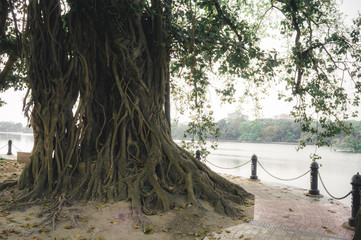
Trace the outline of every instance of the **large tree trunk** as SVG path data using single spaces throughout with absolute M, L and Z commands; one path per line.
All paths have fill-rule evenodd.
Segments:
M 232 201 L 240 204 L 253 196 L 238 186 L 229 182 L 215 173 L 173 142 L 170 135 L 166 89 L 169 82 L 168 71 L 169 58 L 164 31 L 161 1 L 154 0 L 148 9 L 139 2 L 122 1 L 116 4 L 111 1 L 93 1 L 85 0 L 69 1 L 71 11 L 62 19 L 58 1 L 54 0 L 30 1 L 28 26 L 31 45 L 29 55 L 29 80 L 33 98 L 30 103 L 32 125 L 34 129 L 35 142 L 31 157 L 20 179 L 20 187 L 30 189 L 25 199 L 36 198 L 46 195 L 55 196 L 65 193 L 70 197 L 93 199 L 130 200 L 133 207 L 149 210 L 154 208 L 166 211 L 175 205 L 185 203 L 200 206 L 199 198 L 211 203 L 218 212 L 233 216 L 240 215 L 239 211 L 231 205 Z M 66 21 L 66 28 L 62 27 Z

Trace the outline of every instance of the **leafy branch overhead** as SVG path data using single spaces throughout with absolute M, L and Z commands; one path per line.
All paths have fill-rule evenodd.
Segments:
M 358 74 L 360 64 L 359 57 L 360 52 L 359 43 L 359 26 L 355 25 L 355 29 L 345 27 L 342 23 L 342 17 L 333 1 L 315 2 L 308 3 L 291 0 L 288 5 L 281 1 L 274 2 L 274 7 L 282 12 L 286 18 L 281 23 L 283 27 L 282 33 L 294 37 L 294 42 L 289 60 L 286 64 L 288 76 L 286 80 L 298 102 L 292 113 L 295 118 L 302 123 L 302 130 L 317 134 L 319 145 L 329 144 L 324 139 L 344 131 L 349 133 L 349 126 L 344 124 L 342 120 L 357 116 L 357 109 L 351 107 L 359 105 L 359 96 L 354 94 L 358 87 L 360 80 Z M 312 120 L 320 123 L 315 127 L 311 127 Z
M 0 65 L 0 90 L 3 91 L 9 89 L 9 88 L 22 89 L 25 82 L 25 77 L 26 73 L 20 61 L 21 57 L 22 46 L 21 39 L 21 33 L 19 32 L 18 23 L 19 19 L 17 19 L 21 14 L 21 7 L 22 3 L 9 1 L 5 0 L 1 0 L 0 3 Z
M 285 84 L 286 88 L 279 97 L 285 100 L 294 102 L 295 106 L 291 113 L 300 124 L 303 130 L 318 135 L 318 145 L 328 144 L 325 139 L 342 131 L 349 132 L 350 127 L 342 121 L 359 115 L 355 106 L 359 106 L 360 76 L 360 20 L 356 19 L 353 26 L 345 26 L 342 15 L 335 1 L 315 1 L 277 0 L 264 2 L 242 1 L 197 1 L 190 9 L 178 4 L 174 13 L 174 33 L 172 72 L 174 77 L 173 82 L 174 93 L 180 91 L 176 84 L 182 84 L 183 78 L 187 84 L 184 88 L 193 92 L 185 96 L 175 96 L 174 98 L 182 102 L 182 108 L 189 108 L 190 115 L 194 115 L 192 123 L 202 118 L 192 106 L 206 109 L 207 104 L 198 104 L 199 99 L 210 100 L 210 95 L 206 89 L 215 85 L 219 85 L 219 81 L 228 82 L 225 89 L 216 89 L 224 101 L 231 99 L 227 94 L 235 95 L 235 85 L 248 96 L 258 97 L 249 92 L 263 92 L 278 83 Z M 268 34 L 275 34 L 278 30 L 277 38 L 285 39 L 283 49 L 270 49 L 264 46 L 263 38 L 269 39 Z M 191 26 L 184 19 L 185 12 L 195 14 L 196 22 Z M 190 44 L 193 36 L 189 33 L 193 31 L 196 38 L 194 51 Z M 267 21 L 278 22 L 273 29 L 266 31 L 269 25 Z M 195 72 L 186 71 L 194 65 L 198 66 Z M 234 77 L 244 84 L 234 83 Z M 314 127 L 313 122 L 319 123 Z M 218 82 L 210 78 L 217 78 Z

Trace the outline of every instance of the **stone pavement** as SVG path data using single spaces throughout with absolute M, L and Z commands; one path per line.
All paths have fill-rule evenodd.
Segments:
M 0 158 L 12 160 L 16 160 L 17 155 L 12 154 L 14 155 L 0 154 Z
M 312 198 L 304 195 L 307 190 L 284 185 L 279 185 L 254 181 L 239 177 L 230 177 L 228 174 L 227 178 L 240 185 L 255 195 L 254 219 L 250 222 L 228 228 L 219 233 L 213 233 L 212 237 L 204 238 L 209 240 L 214 239 L 237 239 L 266 240 L 315 240 L 324 240 L 328 239 L 349 240 L 353 238 L 354 231 L 345 228 L 341 225 L 348 222 L 348 219 L 351 215 L 351 208 L 325 196 L 321 198 Z

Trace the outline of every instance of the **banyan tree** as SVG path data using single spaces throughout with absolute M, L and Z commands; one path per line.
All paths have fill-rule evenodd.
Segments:
M 229 201 L 241 203 L 252 196 L 240 187 L 227 181 L 213 172 L 205 165 L 175 144 L 170 135 L 169 114 L 170 55 L 168 11 L 167 2 L 157 1 L 148 2 L 134 1 L 68 1 L 68 9 L 62 9 L 59 1 L 30 1 L 28 8 L 28 16 L 26 28 L 27 40 L 26 59 L 28 66 L 28 83 L 31 90 L 26 111 L 31 112 L 30 123 L 34 130 L 34 145 L 29 162 L 19 180 L 19 188 L 30 190 L 23 198 L 27 200 L 46 196 L 56 197 L 64 193 L 68 198 L 107 199 L 114 201 L 128 199 L 134 208 L 169 210 L 177 198 L 185 196 L 185 203 L 199 206 L 198 198 L 209 201 L 217 211 L 235 216 L 239 214 Z

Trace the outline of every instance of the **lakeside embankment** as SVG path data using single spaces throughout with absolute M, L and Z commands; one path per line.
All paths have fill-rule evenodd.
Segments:
M 254 216 L 252 221 L 228 228 L 221 232 L 214 232 L 211 237 L 206 237 L 207 240 L 214 239 L 226 240 L 227 239 L 278 240 L 282 239 L 297 240 L 301 239 L 306 240 L 312 240 L 316 239 L 323 240 L 329 240 L 333 239 L 344 240 L 352 240 L 354 233 L 352 230 L 344 227 L 351 215 L 351 208 L 331 198 L 313 198 L 305 196 L 307 190 L 286 185 L 268 183 L 263 181 L 261 182 L 227 174 L 222 174 L 222 176 L 239 185 L 255 195 Z

